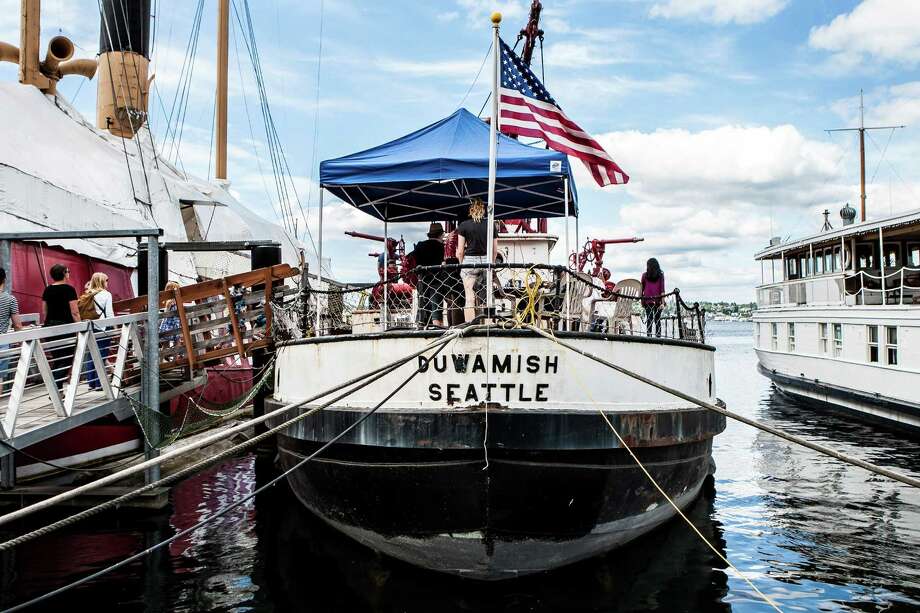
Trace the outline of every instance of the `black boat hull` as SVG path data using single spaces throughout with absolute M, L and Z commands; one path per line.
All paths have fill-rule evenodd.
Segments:
M 562 449 L 512 448 L 490 442 L 487 448 L 412 448 L 361 445 L 353 442 L 334 445 L 289 475 L 291 489 L 306 507 L 341 532 L 380 552 L 428 569 L 484 580 L 503 579 L 553 569 L 602 553 L 628 543 L 672 518 L 675 513 L 624 448 Z M 614 422 L 634 448 L 635 455 L 679 508 L 693 503 L 712 468 L 711 449 L 712 436 L 724 428 L 724 417 L 700 411 L 689 410 L 648 415 L 613 416 Z M 299 436 L 279 435 L 280 460 L 285 469 L 293 467 L 324 444 L 298 429 Z M 535 415 L 505 415 L 505 426 L 524 433 Z M 608 428 L 596 412 L 587 423 L 573 429 L 587 436 L 596 428 Z M 401 414 L 400 421 L 413 432 L 412 421 L 444 421 L 445 417 Z M 504 430 L 501 418 L 491 414 L 497 440 Z M 465 412 L 466 422 L 485 421 L 481 412 Z M 540 416 L 545 420 L 555 416 L 550 411 Z M 555 413 L 556 419 L 572 419 Z

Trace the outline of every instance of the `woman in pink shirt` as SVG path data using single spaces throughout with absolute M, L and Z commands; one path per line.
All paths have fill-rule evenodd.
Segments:
M 651 337 L 653 321 L 655 328 L 655 336 L 661 337 L 661 316 L 663 308 L 663 295 L 665 291 L 664 275 L 656 258 L 650 258 L 647 262 L 647 269 L 641 278 L 641 301 L 645 311 L 646 319 L 647 335 Z

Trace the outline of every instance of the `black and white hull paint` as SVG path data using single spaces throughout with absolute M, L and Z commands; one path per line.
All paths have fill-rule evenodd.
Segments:
M 611 550 L 637 538 L 676 515 L 598 414 L 602 409 L 638 458 L 678 506 L 685 507 L 696 498 L 712 469 L 712 438 L 725 428 L 724 416 L 694 407 L 561 348 L 550 341 L 525 331 L 489 331 L 458 339 L 433 360 L 419 359 L 329 408 L 310 416 L 278 435 L 281 464 L 288 469 L 355 422 L 418 367 L 423 372 L 343 439 L 290 475 L 289 481 L 300 502 L 332 526 L 371 548 L 424 568 L 480 579 L 503 579 L 552 569 Z M 273 409 L 419 349 L 436 336 L 430 332 L 388 333 L 301 340 L 279 347 Z M 713 401 L 713 348 L 699 343 L 582 333 L 558 333 L 569 342 L 695 396 Z

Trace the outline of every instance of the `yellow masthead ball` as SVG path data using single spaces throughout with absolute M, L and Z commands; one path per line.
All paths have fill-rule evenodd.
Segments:
M 502 16 L 500 12 L 493 12 L 491 16 L 491 22 L 496 25 L 500 23 L 502 19 Z

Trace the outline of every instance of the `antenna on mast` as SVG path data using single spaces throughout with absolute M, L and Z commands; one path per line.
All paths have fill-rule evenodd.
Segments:
M 905 128 L 905 125 L 883 126 L 876 126 L 866 127 L 864 123 L 864 107 L 863 90 L 860 88 L 860 123 L 858 128 L 850 128 L 830 129 L 825 131 L 829 133 L 834 132 L 859 131 L 860 155 L 860 222 L 866 221 L 866 192 L 865 169 L 865 132 L 868 130 L 891 130 Z

